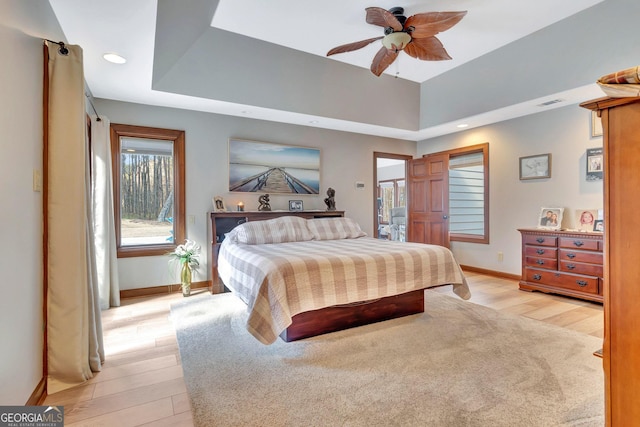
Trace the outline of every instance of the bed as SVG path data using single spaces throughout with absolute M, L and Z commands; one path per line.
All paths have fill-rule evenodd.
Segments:
M 368 237 L 352 219 L 346 218 L 308 219 L 289 216 L 264 221 L 253 221 L 240 225 L 229 232 L 220 247 L 217 262 L 218 274 L 224 285 L 247 304 L 249 314 L 247 324 L 248 331 L 263 344 L 272 344 L 280 335 L 286 342 L 359 325 L 417 313 L 424 311 L 424 288 L 452 283 L 454 293 L 464 299 L 469 299 L 470 293 L 462 271 L 449 250 L 440 246 L 381 240 Z

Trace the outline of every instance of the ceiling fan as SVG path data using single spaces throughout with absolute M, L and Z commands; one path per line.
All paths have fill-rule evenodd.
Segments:
M 373 74 L 380 76 L 384 71 L 397 57 L 402 50 L 411 56 L 421 60 L 434 61 L 451 59 L 441 42 L 435 35 L 448 29 L 455 25 L 466 15 L 467 11 L 451 12 L 432 12 L 416 14 L 406 18 L 402 7 L 395 7 L 387 10 L 377 7 L 368 7 L 366 11 L 366 22 L 370 24 L 384 27 L 384 36 L 364 40 L 335 47 L 328 52 L 326 56 L 353 51 L 364 47 L 375 41 L 382 39 L 383 46 L 374 57 L 370 68 Z

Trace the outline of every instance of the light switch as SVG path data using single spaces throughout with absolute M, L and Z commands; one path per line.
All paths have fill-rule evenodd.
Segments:
M 41 192 L 42 190 L 42 178 L 41 173 L 39 170 L 35 169 L 33 171 L 33 191 L 36 192 Z
M 196 216 L 191 215 L 187 216 L 188 224 L 195 224 L 195 217 Z

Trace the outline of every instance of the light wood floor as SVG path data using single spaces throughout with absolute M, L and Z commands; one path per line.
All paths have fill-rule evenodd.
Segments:
M 127 299 L 122 301 L 122 306 L 103 312 L 104 340 L 107 360 L 102 371 L 85 384 L 47 397 L 44 405 L 65 405 L 65 426 L 193 426 L 175 334 L 169 316 L 170 305 L 182 298 L 180 293 L 167 295 Z M 472 294 L 471 301 L 504 312 L 520 315 L 599 337 L 603 337 L 603 316 L 602 305 L 559 296 L 519 291 L 517 281 L 466 272 Z M 442 286 L 432 291 L 451 294 L 451 286 Z

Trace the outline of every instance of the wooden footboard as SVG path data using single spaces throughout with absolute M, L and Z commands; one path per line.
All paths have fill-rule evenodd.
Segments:
M 349 328 L 405 316 L 424 312 L 424 290 L 417 290 L 411 292 L 370 301 L 324 308 L 298 314 L 293 317 L 293 323 L 279 335 L 284 341 L 288 342 Z

